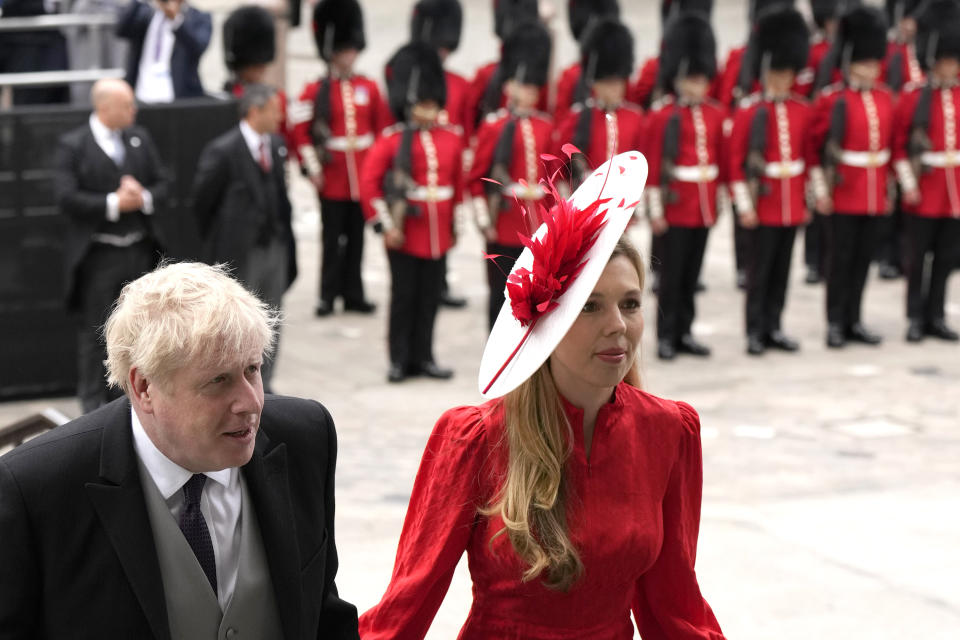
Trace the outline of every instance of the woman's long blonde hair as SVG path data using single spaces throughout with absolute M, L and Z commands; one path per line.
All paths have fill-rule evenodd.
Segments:
M 528 380 L 503 398 L 508 461 L 504 482 L 494 502 L 480 512 L 486 515 L 500 515 L 505 525 L 493 538 L 506 533 L 515 551 L 528 566 L 521 577 L 526 582 L 545 574 L 544 586 L 559 591 L 568 591 L 584 570 L 578 551 L 570 539 L 566 519 L 566 510 L 570 495 L 565 470 L 566 462 L 572 450 L 573 435 L 551 373 L 548 360 Z M 621 237 L 610 257 L 624 256 L 636 267 L 642 290 L 645 272 L 641 254 L 626 237 Z M 640 388 L 639 363 L 637 359 L 623 380 L 628 384 Z

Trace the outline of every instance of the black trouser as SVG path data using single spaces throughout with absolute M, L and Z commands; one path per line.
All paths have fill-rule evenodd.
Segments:
M 517 247 L 488 242 L 486 246 L 486 251 L 488 255 L 500 257 L 486 259 L 487 277 L 490 293 L 488 307 L 489 326 L 491 330 L 505 301 L 505 289 L 506 281 L 517 259 L 523 251 L 523 247 Z
M 821 274 L 826 274 L 826 257 L 828 244 L 829 226 L 827 222 L 828 217 L 814 211 L 804 231 L 804 260 L 807 268 L 816 271 Z
M 649 263 L 651 272 L 659 276 L 662 264 L 663 242 L 663 235 L 651 234 L 650 255 Z
M 944 320 L 946 287 L 951 270 L 957 267 L 957 259 L 960 254 L 960 218 L 931 218 L 907 214 L 904 221 L 908 249 L 906 265 L 908 279 L 907 298 L 907 317 L 911 320 L 928 322 Z
M 735 262 L 735 268 L 737 273 L 744 271 L 749 268 L 751 261 L 751 253 L 752 249 L 751 242 L 753 236 L 748 229 L 742 226 L 738 212 L 734 206 L 733 227 Z
M 393 250 L 387 251 L 391 274 L 391 293 L 388 336 L 391 363 L 402 366 L 409 374 L 422 364 L 434 361 L 432 347 L 434 323 L 438 309 L 442 276 L 442 260 L 421 258 Z
M 342 297 L 345 304 L 359 304 L 365 301 L 361 270 L 364 241 L 364 220 L 359 202 L 320 199 L 322 226 L 321 232 L 322 254 L 320 278 L 320 299 L 332 305 L 337 297 Z
M 77 283 L 80 303 L 81 321 L 78 337 L 78 394 L 84 414 L 122 395 L 121 391 L 107 387 L 105 376 L 106 345 L 102 338 L 101 329 L 123 285 L 138 278 L 152 269 L 157 259 L 151 244 L 147 241 L 142 241 L 128 247 L 116 247 L 108 244 L 94 243 L 80 265 Z
M 863 292 L 870 264 L 876 248 L 877 231 L 880 217 L 873 215 L 855 215 L 834 213 L 829 218 L 831 242 L 828 257 L 827 286 L 827 318 L 829 323 L 847 328 L 861 321 L 861 307 Z
M 671 226 L 663 235 L 661 271 L 658 298 L 658 339 L 676 344 L 682 336 L 689 334 L 695 315 L 695 304 L 694 299 L 705 250 L 709 229 L 704 227 L 688 228 Z
M 883 264 L 889 264 L 905 271 L 906 246 L 904 239 L 904 216 L 901 206 L 900 190 L 898 186 L 893 212 L 888 216 L 881 217 L 878 225 L 876 250 L 874 256 L 875 260 Z
M 441 299 L 445 298 L 449 296 L 449 286 L 447 278 L 447 254 L 445 254 L 440 258 L 442 265 L 441 264 L 442 272 L 440 291 L 440 295 Z
M 746 334 L 764 337 L 781 328 L 781 316 L 784 306 L 789 277 L 793 247 L 797 228 L 792 226 L 788 227 L 766 226 L 760 225 L 750 232 L 751 249 L 750 260 L 747 270 L 746 317 Z

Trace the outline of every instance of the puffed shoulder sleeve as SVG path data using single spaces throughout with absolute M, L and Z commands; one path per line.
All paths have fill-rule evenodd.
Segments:
M 677 403 L 681 432 L 676 457 L 662 502 L 663 541 L 660 554 L 652 567 L 639 579 L 632 609 L 641 635 L 646 640 L 723 640 L 724 636 L 712 611 L 700 592 L 695 571 L 696 552 L 700 517 L 702 482 L 702 465 L 699 416 L 692 407 L 684 403 Z
M 360 636 L 365 640 L 412 640 L 424 637 L 446 593 L 457 563 L 467 546 L 480 508 L 484 505 L 483 486 L 484 464 L 489 457 L 486 430 L 480 409 L 476 407 L 461 407 L 446 412 L 437 423 L 427 443 L 415 481 L 399 543 L 393 573 L 386 592 L 379 603 L 360 617 Z

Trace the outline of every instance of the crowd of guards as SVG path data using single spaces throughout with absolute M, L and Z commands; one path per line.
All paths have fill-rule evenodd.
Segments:
M 440 305 L 461 306 L 446 286 L 446 256 L 469 223 L 477 226 L 485 241 L 491 327 L 503 302 L 506 275 L 539 223 L 539 210 L 572 191 L 597 166 L 618 152 L 638 148 L 647 158 L 650 176 L 634 222 L 652 228 L 651 267 L 655 271 L 657 355 L 667 361 L 681 354 L 709 356 L 710 348 L 692 336 L 703 258 L 710 231 L 722 215 L 733 216 L 738 286 L 745 290 L 746 352 L 757 356 L 769 349 L 796 351 L 801 346 L 781 327 L 796 233 L 803 228 L 808 283 L 826 282 L 826 345 L 840 349 L 850 341 L 874 345 L 882 340 L 862 319 L 862 302 L 870 264 L 879 260 L 881 278 L 907 277 L 907 341 L 959 339 L 945 321 L 945 289 L 960 246 L 960 202 L 957 89 L 960 72 L 960 4 L 955 0 L 888 0 L 885 9 L 850 0 L 811 0 L 808 7 L 786 0 L 751 0 L 748 42 L 731 50 L 721 66 L 711 21 L 711 0 L 665 0 L 661 3 L 662 37 L 658 55 L 635 65 L 634 40 L 615 0 L 569 0 L 567 10 L 570 32 L 579 44 L 580 60 L 551 75 L 554 34 L 533 0 L 494 0 L 492 7 L 500 57 L 478 68 L 472 80 L 444 68 L 445 59 L 459 46 L 464 13 L 458 0 L 420 0 L 412 10 L 409 41 L 385 63 L 383 83 L 354 71 L 366 43 L 362 6 L 354 0 L 320 0 L 313 10 L 313 30 L 325 72 L 290 102 L 283 129 L 294 157 L 317 191 L 322 219 L 322 264 L 316 316 L 328 316 L 338 310 L 373 313 L 360 277 L 365 223 L 382 235 L 391 271 L 388 379 L 394 383 L 415 375 L 447 379 L 453 372 L 436 364 L 433 349 L 433 323 Z M 245 6 L 228 23 L 228 40 L 241 58 L 270 26 L 267 12 Z M 238 95 L 242 93 L 242 66 L 235 64 Z

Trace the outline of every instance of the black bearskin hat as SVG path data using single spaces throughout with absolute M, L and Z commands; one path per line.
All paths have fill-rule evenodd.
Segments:
M 313 24 L 314 34 L 319 54 L 322 59 L 329 61 L 334 53 L 339 50 L 349 48 L 364 50 L 366 43 L 365 39 L 362 8 L 356 0 L 320 0 L 313 10 Z
M 530 21 L 539 19 L 537 0 L 493 0 L 494 20 L 495 33 L 501 41 L 505 41 L 513 29 L 522 22 Z
M 887 23 L 882 10 L 873 7 L 859 6 L 853 8 L 842 15 L 839 22 L 835 45 L 841 53 L 837 64 L 843 64 L 845 60 L 851 62 L 867 60 L 882 60 L 886 57 L 887 45 Z
M 694 12 L 698 12 L 704 15 L 708 20 L 712 12 L 713 0 L 662 0 L 661 5 L 661 23 L 664 24 L 672 18 L 683 13 Z
M 672 87 L 678 76 L 682 72 L 688 75 L 704 75 L 711 79 L 717 71 L 715 38 L 710 23 L 702 14 L 697 13 L 679 14 L 668 25 L 662 42 L 658 85 L 664 87 Z
M 750 24 L 755 25 L 756 21 L 761 14 L 775 10 L 773 8 L 794 7 L 794 0 L 750 0 L 748 13 Z
M 915 17 L 916 13 L 925 0 L 885 0 L 886 15 L 889 26 L 896 26 L 897 21 L 909 17 Z
M 547 84 L 551 51 L 551 40 L 546 28 L 538 21 L 525 21 L 517 25 L 504 42 L 500 73 L 505 80 L 515 79 L 521 83 L 542 86 Z
M 594 20 L 605 17 L 619 18 L 620 10 L 617 0 L 568 0 L 568 18 L 571 31 L 575 40 L 579 42 L 587 26 Z
M 390 109 L 399 121 L 407 120 L 409 108 L 420 102 L 435 101 L 442 109 L 446 100 L 446 80 L 440 59 L 435 49 L 427 43 L 415 42 L 403 46 L 387 61 L 385 68 L 385 81 Z
M 248 5 L 234 10 L 223 23 L 223 37 L 224 59 L 228 69 L 233 70 L 253 65 L 271 63 L 275 57 L 275 38 L 274 19 L 270 12 L 260 6 Z
M 626 26 L 615 18 L 607 17 L 593 23 L 584 33 L 581 45 L 581 65 L 584 73 L 589 73 L 589 80 L 594 80 L 614 77 L 621 78 L 629 78 L 633 71 L 634 63 L 634 46 L 632 34 Z
M 814 24 L 820 29 L 824 29 L 826 25 L 827 21 L 838 18 L 846 10 L 859 3 L 859 0 L 810 0 L 811 11 Z
M 917 22 L 916 51 L 919 62 L 925 69 L 929 70 L 935 61 L 942 58 L 955 58 L 960 60 L 960 4 L 955 0 L 931 0 L 916 14 Z
M 806 66 L 809 53 L 809 31 L 803 16 L 794 8 L 785 6 L 764 12 L 759 15 L 755 33 L 757 50 L 757 78 L 761 67 L 766 59 L 770 69 L 799 71 Z
M 442 48 L 453 51 L 457 49 L 461 38 L 463 13 L 459 0 L 420 0 L 414 7 L 411 19 L 411 42 L 424 42 L 438 49 Z

